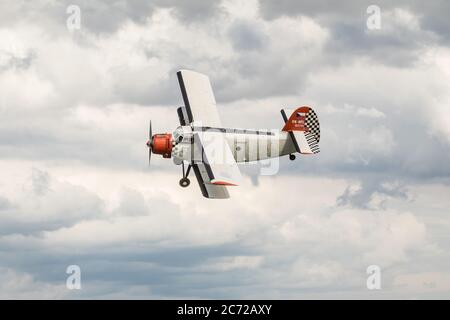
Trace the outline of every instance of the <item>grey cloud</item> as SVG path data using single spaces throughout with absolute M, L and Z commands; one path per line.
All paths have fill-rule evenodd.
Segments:
M 247 207 L 237 203 L 228 203 L 230 218 L 241 218 L 240 224 L 246 225 L 234 236 L 213 244 L 207 236 L 199 242 L 182 241 L 168 242 L 182 239 L 182 232 L 176 232 L 168 238 L 164 236 L 125 240 L 113 245 L 102 245 L 102 237 L 86 234 L 96 240 L 84 245 L 73 246 L 52 242 L 46 244 L 41 242 L 44 235 L 37 233 L 11 241 L 4 237 L 0 238 L 0 259 L 2 268 L 12 269 L 21 274 L 33 275 L 34 281 L 51 286 L 63 285 L 67 276 L 65 270 L 68 265 L 75 264 L 81 266 L 83 291 L 75 292 L 63 291 L 64 298 L 176 298 L 189 297 L 226 299 L 231 297 L 254 298 L 276 297 L 283 298 L 307 297 L 313 295 L 336 294 L 340 290 L 348 291 L 345 296 L 351 295 L 366 280 L 360 275 L 365 269 L 364 253 L 380 245 L 370 239 L 381 236 L 396 237 L 390 233 L 384 234 L 384 228 L 399 228 L 405 221 L 414 231 L 418 223 L 394 212 L 392 218 L 381 211 L 374 212 L 368 211 L 340 212 L 333 208 L 323 206 L 300 209 L 295 206 L 288 210 L 278 207 L 284 198 L 296 194 L 299 190 L 283 190 L 283 195 L 268 201 L 268 212 L 258 213 L 251 206 Z M 169 200 L 159 196 L 150 198 L 147 207 L 150 215 L 156 213 L 160 215 L 158 227 L 171 220 L 173 230 L 180 228 L 204 228 L 203 217 L 193 208 L 188 212 L 180 212 Z M 137 213 L 134 204 L 144 208 L 139 192 L 127 190 L 123 194 L 118 213 L 122 216 Z M 411 244 L 416 244 L 415 236 L 408 228 L 404 242 L 400 241 L 399 253 L 403 254 Z M 392 286 L 394 273 L 388 268 L 383 275 L 385 288 Z M 426 263 L 426 250 L 422 248 L 418 253 L 412 254 L 415 262 Z M 370 215 L 376 222 L 368 228 L 363 225 L 365 215 Z M 347 223 L 357 226 L 355 232 L 342 233 L 348 228 Z M 405 267 L 409 262 L 402 263 L 394 259 L 396 267 Z M 179 220 L 181 213 L 193 221 L 188 222 Z M 385 297 L 391 297 L 396 295 L 388 290 Z M 274 220 L 268 221 L 264 218 L 269 213 Z M 356 241 L 352 237 L 360 234 L 362 238 Z M 62 226 L 53 232 L 61 231 L 68 227 Z M 222 228 L 221 224 L 209 227 Z M 116 220 L 123 229 L 127 227 Z M 379 258 L 380 263 L 384 263 L 385 258 Z M 389 259 L 385 262 L 388 267 L 391 263 Z M 410 296 L 402 292 L 400 296 Z M 155 207 L 152 214 L 151 204 Z M 48 230 L 43 224 L 42 230 Z M 132 234 L 136 230 L 127 230 Z
M 322 25 L 327 27 L 331 33 L 330 41 L 327 45 L 327 52 L 331 52 L 328 62 L 335 63 L 347 63 L 355 57 L 366 56 L 380 63 L 397 66 L 406 66 L 416 62 L 421 54 L 421 49 L 428 44 L 439 43 L 439 39 L 447 39 L 449 34 L 446 28 L 448 24 L 440 23 L 444 20 L 448 21 L 443 13 L 448 4 L 444 1 L 434 2 L 432 6 L 425 5 L 419 1 L 376 1 L 346 1 L 338 5 L 329 1 L 296 1 L 286 0 L 275 3 L 269 1 L 261 0 L 261 10 L 266 18 L 271 19 L 285 15 L 305 15 L 314 17 Z M 397 8 L 406 9 L 418 16 L 422 30 L 408 30 L 403 26 L 397 26 L 386 32 L 381 32 L 388 26 L 396 23 L 398 18 L 386 14 Z M 380 7 L 381 13 L 382 31 L 370 31 L 366 28 L 366 21 L 369 16 L 366 11 L 369 6 L 374 4 Z
M 352 0 L 343 2 L 338 5 L 335 2 L 327 0 L 321 0 L 317 1 L 309 0 L 303 1 L 281 0 L 276 3 L 266 0 L 260 1 L 262 14 L 267 18 L 274 18 L 283 15 L 298 15 L 302 14 L 306 15 L 310 15 L 314 17 L 325 15 L 340 17 L 340 19 L 344 19 L 351 15 L 355 15 L 362 10 L 364 13 L 369 4 L 373 4 L 369 1 L 364 1 Z
M 230 31 L 230 36 L 234 47 L 238 50 L 258 50 L 262 48 L 266 40 L 264 35 L 249 22 L 242 22 L 234 24 Z
M 390 198 L 396 198 L 404 200 L 408 200 L 408 194 L 405 186 L 394 181 L 384 181 L 377 178 L 373 177 L 369 179 L 368 178 L 361 180 L 361 185 L 357 190 L 353 191 L 348 186 L 342 195 L 337 198 L 337 204 L 340 206 L 344 206 L 348 205 L 352 207 L 358 208 L 375 210 L 386 209 L 386 203 L 387 199 L 385 198 L 379 202 L 374 204 L 371 203 L 375 194 Z
M 48 173 L 44 171 L 34 168 L 32 172 L 32 179 L 31 177 L 33 191 L 38 195 L 42 195 L 48 191 L 49 191 L 49 185 L 50 179 Z
M 11 206 L 11 202 L 6 198 L 0 196 L 0 211 L 7 209 L 9 209 Z
M 142 194 L 139 191 L 127 188 L 122 188 L 120 198 L 120 203 L 118 207 L 114 210 L 114 214 L 118 215 L 135 216 L 142 216 L 165 212 L 176 213 L 180 210 L 177 206 L 169 201 L 162 199 L 158 197 L 151 197 L 147 202 Z
M 16 200 L 3 198 L 2 219 L 2 223 L 0 226 L 0 236 L 17 234 L 22 235 L 38 234 L 42 232 L 71 226 L 84 219 L 93 219 L 103 214 L 103 203 L 97 195 L 93 194 L 81 187 L 68 184 L 61 184 L 57 183 L 50 187 L 51 179 L 47 172 L 37 169 L 33 169 L 29 182 L 29 186 L 24 185 L 22 193 Z
M 265 18 L 272 19 L 282 15 L 298 15 L 302 14 L 314 17 L 324 21 L 338 20 L 342 22 L 354 21 L 358 20 L 364 24 L 367 16 L 366 10 L 371 5 L 378 5 L 383 12 L 391 10 L 395 8 L 405 8 L 422 17 L 423 21 L 427 21 L 431 22 L 433 20 L 442 25 L 449 5 L 447 1 L 443 0 L 437 0 L 432 2 L 426 3 L 416 0 L 411 1 L 407 0 L 394 1 L 384 0 L 380 0 L 375 2 L 368 0 L 364 1 L 356 0 L 350 0 L 342 2 L 338 5 L 333 1 L 325 0 L 314 1 L 314 0 L 299 1 L 289 0 L 281 0 L 276 3 L 266 0 L 260 0 L 261 12 Z
M 36 54 L 32 51 L 28 51 L 27 53 L 19 55 L 9 52 L 0 50 L 0 72 L 12 69 L 21 70 L 29 68 L 36 56 Z
M 125 291 L 129 288 L 140 286 L 146 289 L 144 292 L 138 293 L 137 298 L 144 298 L 153 297 L 157 298 L 170 297 L 174 298 L 189 297 L 228 297 L 229 293 L 207 289 L 204 285 L 208 283 L 212 286 L 232 287 L 246 281 L 251 274 L 251 270 L 243 269 L 229 272 L 213 271 L 200 272 L 196 271 L 205 264 L 224 256 L 240 254 L 246 251 L 240 248 L 239 243 L 214 246 L 173 248 L 162 251 L 153 251 L 148 248 L 146 253 L 139 253 L 138 245 L 118 250 L 114 253 L 97 252 L 91 255 L 80 254 L 69 250 L 64 253 L 55 254 L 47 250 L 36 253 L 31 253 L 24 259 L 18 259 L 6 253 L 0 254 L 4 265 L 9 264 L 21 272 L 32 274 L 37 281 L 53 284 L 64 284 L 67 276 L 65 270 L 68 265 L 75 264 L 80 266 L 82 273 L 83 292 L 66 292 L 66 298 L 99 298 L 114 294 L 119 298 L 131 298 Z M 233 283 L 228 283 L 231 275 L 234 279 Z
M 41 0 L 30 2 L 22 0 L 12 4 L 4 2 L 0 7 L 1 16 L 3 25 L 6 25 L 17 22 L 17 18 L 21 20 L 44 24 L 51 27 L 56 34 L 65 31 L 66 25 L 66 21 L 69 15 L 66 11 L 69 5 L 78 5 L 81 10 L 81 15 L 82 27 L 94 33 L 111 33 L 115 32 L 125 23 L 130 21 L 139 24 L 144 23 L 156 8 L 173 8 L 182 19 L 188 21 L 204 20 L 213 15 L 218 9 L 218 2 L 195 1 L 163 0 L 150 1 L 142 0 L 115 0 L 111 1 L 103 0 L 94 1 L 80 0 L 75 1 L 67 0 L 61 0 L 51 3 Z
M 146 204 L 143 195 L 138 192 L 134 190 L 128 189 L 123 189 L 121 196 L 121 201 L 119 206 L 116 210 L 118 214 L 125 214 L 133 216 L 145 215 L 148 214 L 148 208 Z
M 133 103 L 142 105 L 155 104 L 162 104 L 174 107 L 181 105 L 181 96 L 176 76 L 176 72 L 181 68 L 174 68 L 167 73 L 167 78 L 161 79 L 161 81 L 155 85 L 149 85 L 155 77 L 154 70 L 150 67 L 141 66 L 137 67 L 123 66 L 122 68 L 112 71 L 111 74 L 114 78 L 113 83 L 113 88 L 118 102 L 129 103 Z M 151 58 L 152 53 L 146 52 L 149 58 Z
M 367 57 L 382 63 L 398 67 L 405 67 L 410 66 L 416 62 L 420 55 L 425 45 L 433 41 L 432 37 L 428 35 L 422 36 L 421 32 L 402 31 L 387 33 L 377 33 L 377 31 L 368 32 L 363 26 L 343 23 L 332 27 L 332 39 L 327 45 L 326 51 L 332 52 L 332 59 L 339 63 L 348 63 L 352 56 L 363 57 Z
M 0 254 L 2 264 L 24 273 L 33 274 L 37 281 L 56 285 L 65 281 L 65 268 L 70 264 L 78 264 L 82 270 L 83 292 L 66 293 L 68 297 L 74 298 L 107 297 L 112 294 L 123 298 L 130 297 L 128 289 L 140 285 L 143 291 L 137 292 L 137 297 L 169 297 L 229 298 L 235 296 L 260 298 L 276 294 L 280 297 L 296 297 L 333 291 L 331 288 L 347 288 L 351 294 L 359 282 L 364 284 L 364 278 L 353 277 L 364 270 L 364 263 L 350 263 L 347 259 L 348 255 L 359 256 L 360 252 L 355 245 L 338 237 L 331 242 L 325 241 L 321 243 L 308 241 L 308 235 L 300 235 L 302 231 L 311 234 L 307 229 L 312 228 L 313 233 L 315 226 L 300 227 L 302 220 L 297 220 L 293 211 L 288 219 L 284 219 L 280 222 L 298 228 L 299 237 L 306 236 L 305 240 L 291 240 L 287 242 L 280 238 L 283 227 L 279 225 L 271 227 L 253 223 L 253 228 L 247 233 L 239 235 L 239 240 L 215 245 L 194 246 L 187 244 L 177 247 L 160 248 L 141 242 L 129 242 L 101 250 L 93 242 L 88 254 L 79 249 L 70 249 L 57 253 L 50 247 L 33 250 L 27 255 L 14 255 L 8 250 L 3 250 Z M 262 256 L 261 262 L 255 265 L 236 265 L 235 257 L 256 258 Z M 386 273 L 385 286 L 389 287 L 390 281 Z M 328 218 L 324 218 L 323 223 L 329 223 Z M 326 250 L 332 250 L 331 254 Z
M 450 11 L 450 5 L 448 1 L 442 0 L 435 0 L 437 1 L 427 2 L 427 3 L 420 1 L 409 1 L 405 3 L 405 7 L 409 8 L 420 15 L 421 19 L 421 23 L 423 28 L 432 32 L 438 36 L 441 41 L 448 45 L 450 38 L 450 23 L 446 13 Z

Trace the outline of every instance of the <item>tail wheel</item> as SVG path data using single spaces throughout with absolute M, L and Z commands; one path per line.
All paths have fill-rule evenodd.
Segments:
M 289 157 L 290 160 L 293 161 L 297 158 L 296 157 L 294 154 L 290 154 Z
M 189 186 L 190 184 L 190 180 L 187 178 L 184 178 L 180 179 L 179 183 L 181 187 L 185 187 L 184 188 Z

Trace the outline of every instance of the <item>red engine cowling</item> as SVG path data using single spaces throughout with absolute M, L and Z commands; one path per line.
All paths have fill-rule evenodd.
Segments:
M 157 134 L 153 135 L 151 145 L 152 152 L 156 154 L 160 154 L 165 158 L 169 158 L 171 157 L 172 147 L 172 134 Z

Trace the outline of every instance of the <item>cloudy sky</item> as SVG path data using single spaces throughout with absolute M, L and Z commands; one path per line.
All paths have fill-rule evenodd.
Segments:
M 342 1 L 300 1 L 234 0 L 214 1 L 138 0 L 92 1 L 2 0 L 0 10 L 0 298 L 406 298 L 450 298 L 450 42 L 449 3 L 445 1 Z M 184 190 L 177 185 L 182 171 L 168 160 L 154 155 L 151 168 L 147 168 L 147 120 L 152 119 L 154 132 L 171 132 L 178 124 L 175 108 L 182 103 L 175 72 L 182 67 L 210 75 L 224 125 L 251 128 L 282 128 L 281 108 L 309 105 L 315 109 L 321 121 L 321 153 L 314 157 L 298 157 L 294 163 L 283 157 L 276 176 L 262 176 L 258 165 L 243 165 L 244 183 L 231 191 L 230 200 L 209 200 L 202 197 L 196 182 Z M 66 267 L 77 264 L 81 269 L 82 290 L 66 289 Z M 381 290 L 367 290 L 367 266 L 378 265 L 381 271 Z M 367 7 L 373 3 L 381 9 L 381 28 L 367 28 Z M 67 28 L 68 8 L 72 3 L 81 9 L 80 29 Z

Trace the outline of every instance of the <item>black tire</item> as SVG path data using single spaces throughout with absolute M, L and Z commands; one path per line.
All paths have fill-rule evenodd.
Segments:
M 184 188 L 189 186 L 190 184 L 190 180 L 187 178 L 182 178 L 179 182 L 180 186 Z
M 294 154 L 290 154 L 289 157 L 290 160 L 293 161 L 297 158 L 296 157 Z

